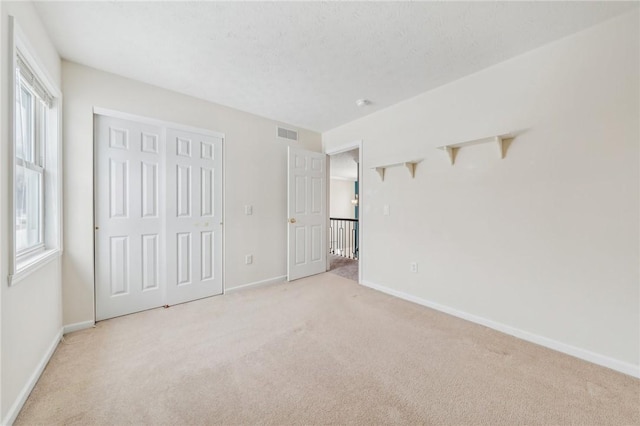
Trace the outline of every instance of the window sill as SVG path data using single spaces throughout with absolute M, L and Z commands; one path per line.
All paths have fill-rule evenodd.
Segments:
M 62 252 L 60 249 L 48 249 L 44 251 L 20 260 L 17 265 L 15 273 L 8 276 L 9 287 L 21 281 L 42 267 L 60 256 Z

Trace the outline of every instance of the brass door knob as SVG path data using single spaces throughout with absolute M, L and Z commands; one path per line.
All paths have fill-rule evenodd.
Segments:
M 294 224 L 292 223 L 296 223 L 296 219 L 294 218 L 290 218 L 289 221 L 289 223 Z

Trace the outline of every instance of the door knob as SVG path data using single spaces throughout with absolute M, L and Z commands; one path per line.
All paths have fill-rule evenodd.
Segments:
M 291 218 L 287 221 L 289 221 L 289 223 L 294 224 L 292 223 L 296 223 L 296 219 L 295 218 Z

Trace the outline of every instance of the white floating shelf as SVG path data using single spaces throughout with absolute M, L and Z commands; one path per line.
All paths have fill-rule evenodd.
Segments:
M 493 136 L 452 144 L 446 145 L 438 147 L 438 149 L 443 150 L 447 155 L 449 159 L 451 165 L 453 165 L 455 161 L 456 150 L 468 146 L 479 144 L 488 143 L 492 143 L 496 146 L 500 159 L 504 159 L 504 139 L 512 139 L 515 137 L 511 134 L 502 134 L 500 135 Z
M 371 168 L 376 171 L 379 175 L 381 180 L 384 181 L 385 171 L 388 168 L 399 166 L 405 166 L 408 170 L 412 178 L 416 177 L 415 176 L 415 172 L 417 164 L 423 160 L 422 159 L 415 160 L 390 164 L 382 165 Z

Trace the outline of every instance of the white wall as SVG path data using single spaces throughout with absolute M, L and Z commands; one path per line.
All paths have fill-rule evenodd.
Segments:
M 341 218 L 355 218 L 355 210 L 354 206 L 351 202 L 355 197 L 355 182 L 353 181 L 332 178 L 330 181 L 330 217 Z
M 363 257 L 364 281 L 418 299 L 533 335 L 565 350 L 574 348 L 581 355 L 638 375 L 640 341 L 639 274 L 639 143 L 640 137 L 639 74 L 639 20 L 637 11 L 538 49 L 323 134 L 325 150 L 362 138 L 363 142 Z M 522 132 L 510 145 L 504 160 L 499 160 L 494 145 L 479 145 L 460 150 L 453 168 L 437 146 L 514 130 Z M 384 182 L 371 170 L 372 166 L 423 157 L 412 180 L 404 167 L 387 169 Z M 419 273 L 409 273 L 410 261 L 419 262 Z M 382 216 L 383 204 L 390 204 L 390 216 Z
M 73 63 L 63 61 L 63 83 L 65 99 L 64 117 L 65 209 L 65 254 L 63 258 L 63 285 L 64 324 L 72 324 L 94 320 L 93 241 L 93 107 L 101 107 L 225 133 L 225 285 L 227 289 L 246 284 L 286 275 L 286 141 L 275 139 L 277 122 L 121 77 Z M 297 146 L 316 151 L 321 151 L 321 135 L 300 128 Z M 244 204 L 253 204 L 253 216 L 244 215 Z M 244 265 L 245 254 L 253 254 L 253 265 Z
M 31 3 L 25 2 L 4 2 L 0 3 L 1 12 L 0 35 L 1 46 L 0 53 L 2 83 L 0 89 L 2 94 L 0 108 L 1 113 L 0 154 L 0 250 L 2 254 L 0 262 L 0 318 L 1 323 L 0 336 L 1 376 L 0 419 L 4 423 L 17 413 L 15 404 L 25 397 L 35 373 L 62 330 L 60 263 L 59 259 L 48 264 L 27 278 L 11 287 L 7 286 L 8 258 L 9 213 L 8 202 L 11 195 L 8 182 L 10 161 L 8 147 L 12 143 L 9 122 L 10 103 L 7 95 L 9 80 L 9 34 L 8 15 L 13 15 L 27 38 L 33 51 L 56 84 L 60 85 L 61 79 L 60 60 L 55 49 L 48 39 L 41 22 Z

